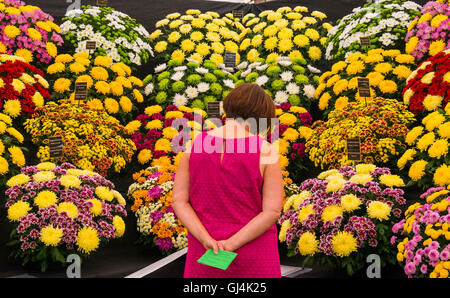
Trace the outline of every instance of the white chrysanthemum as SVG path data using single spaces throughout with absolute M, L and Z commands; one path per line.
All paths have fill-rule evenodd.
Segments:
M 292 63 L 291 61 L 287 61 L 281 60 L 283 61 L 279 61 L 278 64 L 281 64 L 279 65 L 287 67 L 293 64 Z
M 205 74 L 209 72 L 208 69 L 207 69 L 203 67 L 198 67 L 195 69 L 198 73 L 203 74 Z
M 150 83 L 145 87 L 144 92 L 146 96 L 150 95 L 153 92 L 154 88 L 154 84 L 152 83 Z
M 258 77 L 255 81 L 256 84 L 260 86 L 262 86 L 268 82 L 269 80 L 269 78 L 265 75 Z
M 156 67 L 155 68 L 154 72 L 157 73 L 162 71 L 166 69 L 167 68 L 167 64 L 163 63 L 165 64 L 161 64 Z
M 259 71 L 265 71 L 269 66 L 268 64 L 264 64 L 260 66 L 258 66 L 255 68 Z
M 186 105 L 188 101 L 186 97 L 183 95 L 176 93 L 173 99 L 173 101 L 174 105 L 178 107 L 179 106 L 184 106 Z
M 303 91 L 307 97 L 312 99 L 313 97 L 314 99 L 314 94 L 316 90 L 314 86 L 310 84 L 304 86 Z
M 280 74 L 280 78 L 284 81 L 286 82 L 290 82 L 291 81 L 293 77 L 293 73 L 290 71 L 285 71 Z
M 179 72 L 181 72 L 187 70 L 187 66 L 177 66 L 179 67 L 175 67 L 174 70 L 174 71 Z
M 300 91 L 299 87 L 296 83 L 290 82 L 292 83 L 287 84 L 286 89 L 286 91 L 290 94 L 298 94 Z
M 235 88 L 235 86 L 234 82 L 230 79 L 227 79 L 223 80 L 224 87 L 225 86 L 231 89 Z
M 175 81 L 180 81 L 183 77 L 185 73 L 182 71 L 178 71 L 174 73 L 171 77 L 172 80 Z
M 207 92 L 208 91 L 210 87 L 209 83 L 202 82 L 197 85 L 198 92 L 199 91 L 201 93 Z
M 289 97 L 288 93 L 287 93 L 283 91 L 277 91 L 274 99 L 275 103 L 279 104 L 286 103 L 288 101 L 288 97 Z
M 197 88 L 190 86 L 188 86 L 185 91 L 186 96 L 190 99 L 193 99 L 197 97 L 198 96 L 198 92 Z
M 244 69 L 248 67 L 248 62 L 246 61 L 241 62 L 239 65 L 237 65 L 238 70 L 239 69 Z
M 253 71 L 251 70 L 253 69 L 247 69 L 247 70 L 241 73 L 241 77 L 244 78 Z
M 251 63 L 248 67 L 250 68 L 254 68 L 259 66 L 263 63 L 259 62 L 253 62 L 255 63 Z
M 318 73 L 318 74 L 322 72 L 318 69 L 310 65 L 307 65 L 308 70 L 312 73 Z

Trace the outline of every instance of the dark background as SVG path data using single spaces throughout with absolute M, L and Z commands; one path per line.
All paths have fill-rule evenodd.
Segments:
M 310 11 L 318 10 L 328 15 L 328 22 L 333 23 L 340 18 L 351 12 L 353 8 L 363 5 L 366 1 L 356 0 L 272 1 L 259 4 L 240 4 L 223 2 L 192 0 L 109 0 L 108 5 L 134 18 L 139 22 L 151 33 L 154 29 L 154 24 L 168 14 L 175 12 L 183 13 L 188 9 L 198 9 L 202 11 L 215 11 L 222 15 L 235 10 L 242 10 L 246 13 L 258 13 L 264 10 L 275 9 L 285 6 L 294 7 L 299 5 L 308 7 Z M 138 236 L 136 229 L 136 220 L 133 213 L 129 211 L 126 221 L 126 232 L 124 236 L 102 247 L 90 258 L 84 261 L 82 267 L 82 277 L 123 277 L 136 271 L 162 258 L 161 254 L 156 250 L 146 249 L 134 244 Z M 41 274 L 38 266 L 22 268 L 19 262 L 7 258 L 11 250 L 4 245 L 8 240 L 11 226 L 6 217 L 6 211 L 1 203 L 0 208 L 0 277 L 16 276 L 24 274 L 43 277 L 65 277 L 65 268 L 61 268 L 59 264 L 50 268 L 46 274 Z M 60 24 L 69 5 L 65 0 L 33 0 L 25 3 L 37 6 L 54 17 L 56 23 Z M 130 176 L 140 168 L 136 163 L 129 166 L 121 173 L 107 178 L 115 183 L 117 189 L 125 196 L 128 188 L 132 181 Z M 184 268 L 184 257 L 180 259 L 148 276 L 149 277 L 182 277 Z M 346 277 L 345 273 L 334 270 L 326 266 L 315 267 L 312 272 L 299 277 Z M 285 265 L 300 266 L 302 257 L 287 258 L 285 244 L 280 246 L 281 263 Z M 382 277 L 404 277 L 401 267 L 387 269 L 382 272 Z M 139 69 L 139 78 L 151 71 L 151 62 Z M 313 177 L 321 170 L 312 168 L 307 174 L 306 179 Z M 408 191 L 408 198 L 418 198 L 419 190 Z M 81 5 L 96 5 L 96 0 L 82 1 Z M 414 1 L 422 5 L 428 1 L 420 0 Z M 365 277 L 364 272 L 360 272 L 357 277 Z

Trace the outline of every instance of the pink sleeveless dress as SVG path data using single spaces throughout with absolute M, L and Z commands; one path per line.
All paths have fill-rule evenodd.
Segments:
M 190 202 L 198 217 L 214 240 L 226 240 L 237 232 L 253 218 L 262 211 L 262 192 L 263 178 L 260 173 L 259 160 L 261 146 L 263 139 L 257 136 L 238 139 L 224 139 L 210 135 L 204 132 L 194 140 L 189 162 L 190 172 Z M 197 263 L 197 260 L 207 251 L 193 235 L 188 234 L 188 248 L 184 276 L 186 278 L 280 278 L 281 276 L 278 248 L 277 228 L 275 224 L 264 233 L 264 234 L 235 251 L 237 256 L 227 270 L 223 270 Z M 221 162 L 221 151 L 223 141 L 226 149 Z M 211 153 L 211 147 L 219 148 Z M 234 153 L 230 153 L 230 148 L 234 148 Z

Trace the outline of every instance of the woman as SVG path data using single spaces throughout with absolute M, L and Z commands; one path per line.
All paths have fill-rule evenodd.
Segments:
M 184 277 L 189 278 L 281 278 L 277 237 L 276 222 L 281 213 L 283 187 L 281 170 L 276 149 L 257 135 L 261 119 L 270 122 L 275 116 L 275 106 L 270 96 L 266 94 L 262 88 L 254 84 L 243 84 L 231 91 L 224 100 L 223 107 L 227 117 L 226 125 L 198 135 L 181 159 L 175 178 L 173 194 L 173 208 L 178 218 L 188 230 L 188 249 Z M 236 257 L 226 271 L 201 264 L 196 261 L 211 247 L 216 255 L 219 249 L 238 253 Z

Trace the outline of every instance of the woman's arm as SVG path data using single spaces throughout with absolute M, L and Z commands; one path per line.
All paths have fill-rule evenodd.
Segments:
M 219 249 L 223 249 L 223 246 L 211 237 L 206 229 L 201 222 L 189 202 L 189 190 L 190 186 L 189 163 L 189 153 L 184 153 L 181 159 L 175 176 L 174 187 L 172 197 L 173 199 L 172 206 L 177 217 L 188 230 L 206 249 L 213 248 L 214 253 L 217 254 Z
M 264 177 L 262 199 L 262 212 L 256 216 L 235 234 L 225 241 L 220 241 L 225 250 L 232 251 L 236 250 L 260 236 L 270 228 L 278 219 L 280 217 L 282 205 L 283 185 L 281 169 L 278 158 L 274 158 L 275 162 L 265 165 L 263 179 Z M 269 154 L 278 154 L 272 147 Z M 261 158 L 264 157 L 262 153 Z

